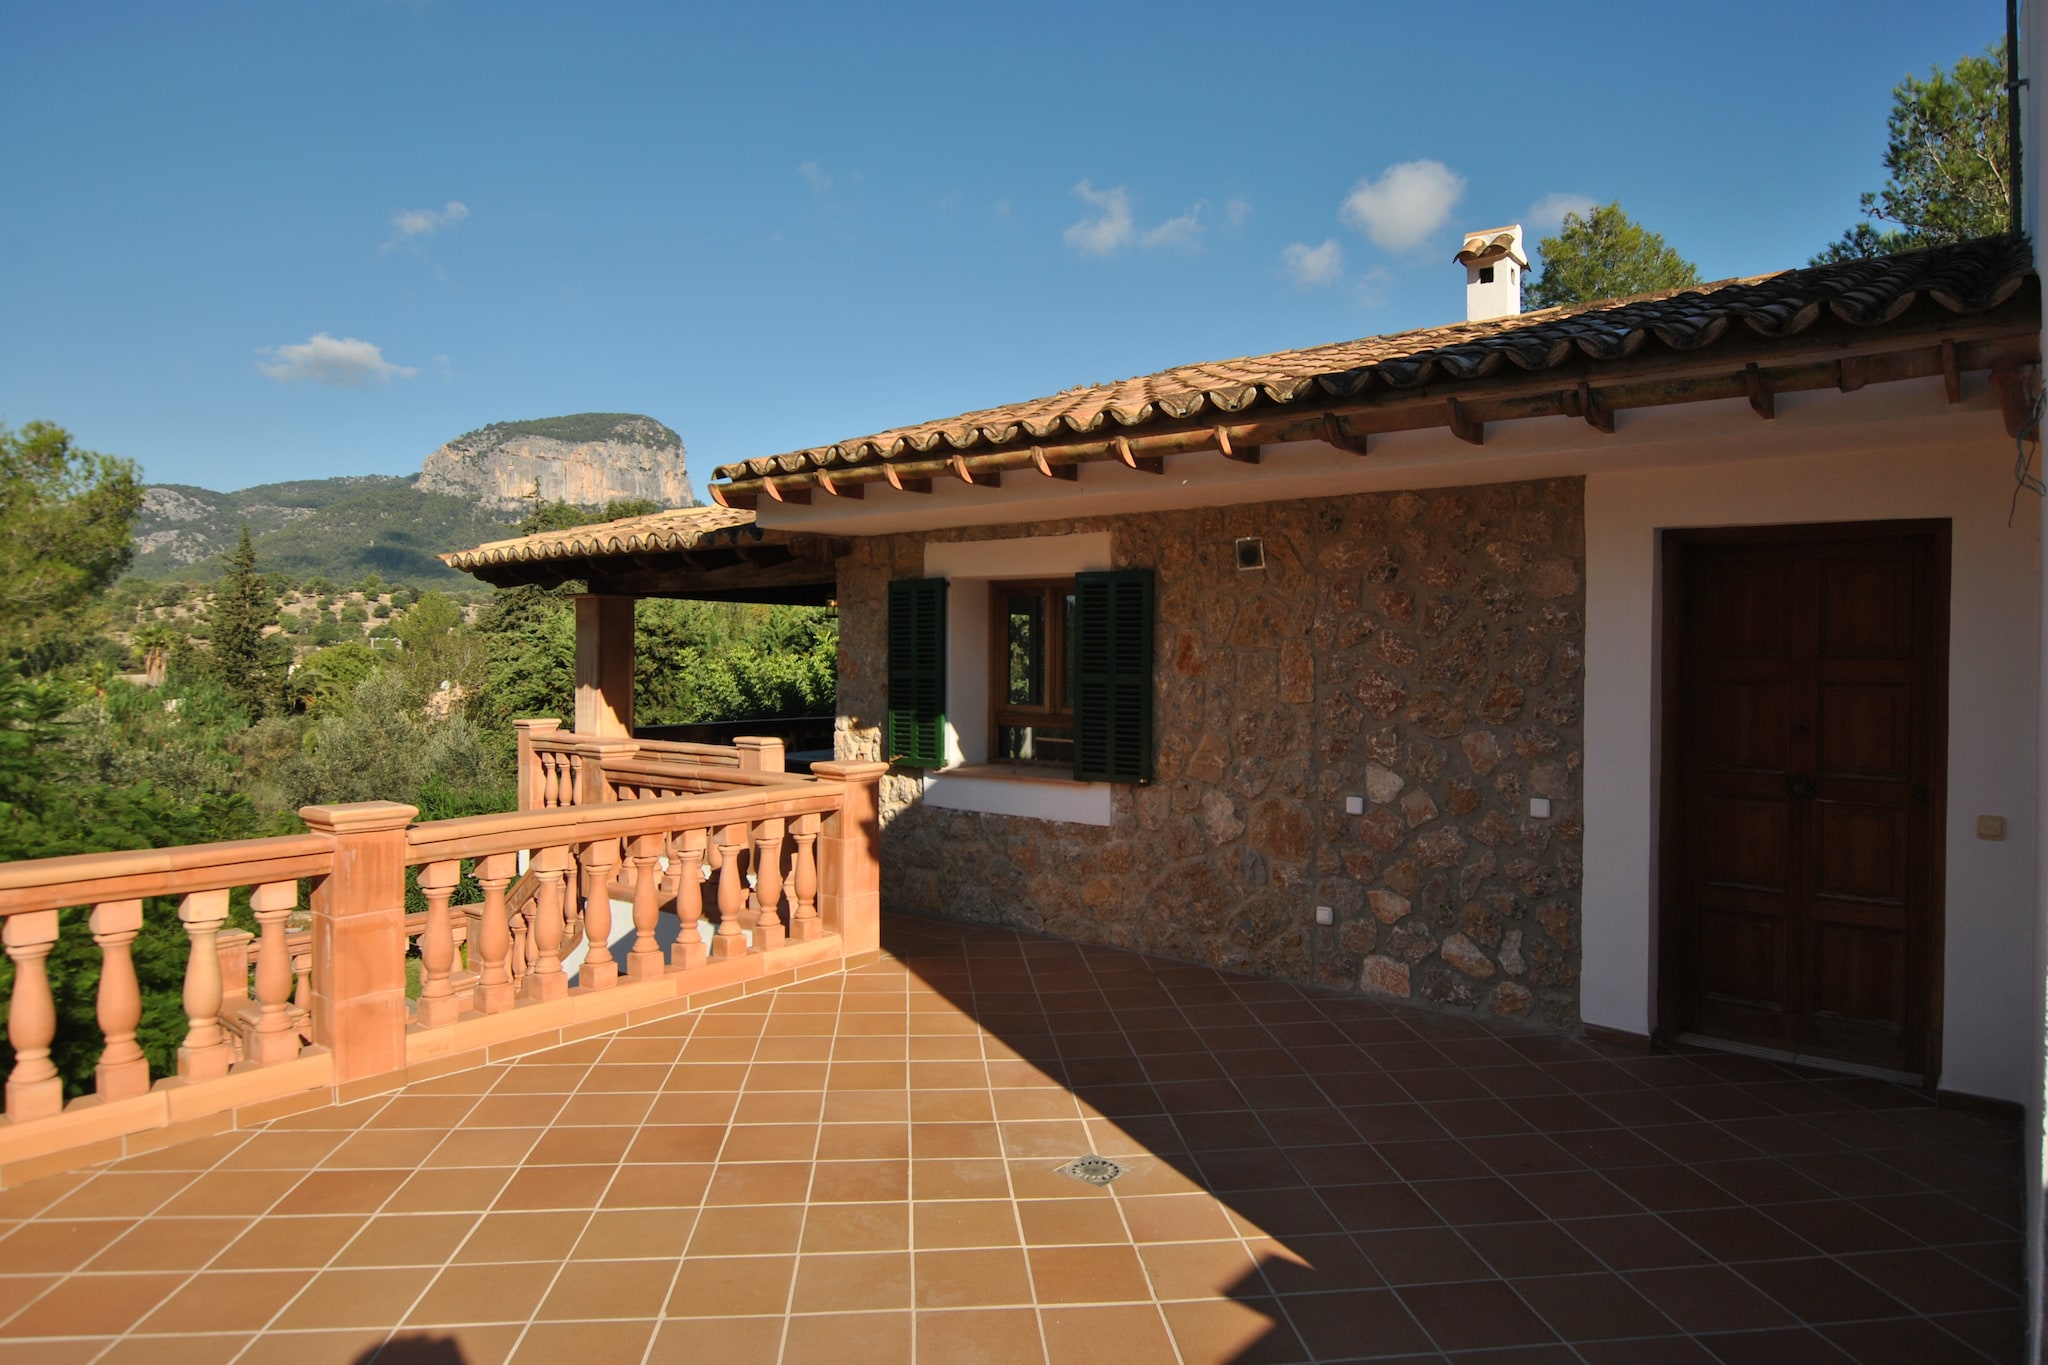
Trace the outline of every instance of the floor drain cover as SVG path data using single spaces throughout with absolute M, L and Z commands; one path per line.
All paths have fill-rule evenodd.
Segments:
M 1111 1160 L 1097 1155 L 1088 1155 L 1076 1159 L 1059 1168 L 1059 1172 L 1086 1183 L 1097 1186 L 1106 1186 L 1124 1173 L 1124 1167 Z

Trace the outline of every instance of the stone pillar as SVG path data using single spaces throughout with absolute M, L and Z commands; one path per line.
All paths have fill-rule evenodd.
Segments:
M 576 766 L 573 804 L 580 806 L 609 802 L 616 799 L 613 783 L 607 774 L 607 765 L 632 757 L 641 748 L 637 741 L 617 737 L 604 739 L 586 740 L 579 736 L 575 745 Z
M 782 739 L 774 737 L 735 737 L 733 744 L 739 755 L 738 764 L 740 771 L 772 773 L 785 772 L 785 745 Z
M 631 737 L 633 725 L 634 652 L 634 598 L 583 594 L 576 596 L 576 649 L 574 733 L 583 738 Z
M 845 783 L 845 798 L 839 810 L 825 818 L 819 844 L 820 885 L 817 908 L 824 928 L 841 936 L 843 953 L 851 955 L 879 948 L 879 871 L 880 831 L 877 783 L 890 766 L 885 762 L 833 761 L 814 763 L 812 771 L 818 778 Z
M 393 1071 L 405 1066 L 405 1031 L 408 1020 L 405 965 L 408 944 L 405 925 L 406 830 L 418 809 L 391 801 L 301 808 L 300 814 L 312 832 L 335 839 L 334 871 L 314 880 L 311 897 L 313 960 L 313 1033 L 315 1043 L 333 1052 L 335 1082 L 343 1083 Z
M 517 733 L 517 770 L 518 810 L 525 811 L 543 808 L 542 787 L 543 777 L 536 759 L 533 744 L 535 737 L 554 734 L 560 730 L 561 723 L 557 718 L 514 720 L 513 725 Z

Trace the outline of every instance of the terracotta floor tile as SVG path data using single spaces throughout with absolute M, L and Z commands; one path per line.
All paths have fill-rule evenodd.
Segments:
M 1021 1200 L 1016 1207 L 1026 1244 L 1037 1246 L 1100 1244 L 1121 1244 L 1131 1239 L 1116 1200 L 1076 1199 Z M 1224 1233 L 1234 1239 L 1235 1234 L 1228 1221 L 1223 1220 Z M 1121 1201 L 1124 1208 L 1134 1201 Z
M 910 1164 L 911 1196 L 919 1200 L 1008 1198 L 1011 1185 L 1011 1170 L 1001 1160 L 931 1158 L 912 1160 Z M 1057 1188 L 1055 1192 L 1062 1196 L 1072 1193 L 1068 1188 Z M 1063 1177 L 1055 1177 L 1065 1185 L 1072 1185 Z
M 776 1361 L 784 1335 L 786 1319 L 778 1311 L 775 1315 L 750 1317 L 713 1315 L 666 1322 L 660 1326 L 646 1353 L 646 1365 L 699 1365 L 705 1361 L 730 1362 Z
M 1616 1275 L 1602 1272 L 1589 1274 L 1517 1278 L 1514 1290 L 1565 1340 L 1574 1342 L 1668 1335 L 1677 1331 L 1670 1319 Z
M 614 1176 L 612 1166 L 551 1166 L 527 1165 L 510 1174 L 490 1206 L 498 1210 L 593 1210 Z M 475 1188 L 449 1193 L 447 1202 L 436 1205 L 434 1191 L 419 1190 L 419 1198 L 426 1207 L 458 1208 L 473 1205 L 489 1182 L 480 1180 Z M 464 1172 L 439 1172 L 434 1175 L 443 1178 L 468 1174 Z M 507 1172 L 476 1172 L 477 1176 L 493 1175 L 503 1179 Z
M 480 1128 L 467 1124 L 416 1164 L 421 1168 L 515 1166 L 523 1161 L 545 1131 L 542 1127 L 496 1127 Z
M 1926 1319 L 1904 1319 L 1877 1323 L 1841 1324 L 1819 1329 L 1822 1335 L 1856 1361 L 1871 1365 L 1979 1365 L 1981 1358 L 1977 1352 Z
M 714 1173 L 704 1196 L 705 1206 L 732 1205 L 757 1206 L 803 1202 L 809 1192 L 810 1163 L 783 1162 L 721 1164 Z
M 913 1318 L 909 1312 L 868 1312 L 791 1317 L 781 1357 L 782 1365 L 897 1365 L 912 1358 Z
M 830 1125 L 872 1123 L 907 1124 L 910 1120 L 910 1096 L 906 1089 L 843 1089 L 827 1092 L 821 1115 L 822 1121 Z M 893 1155 L 907 1155 L 903 1151 Z
M 1236 1236 L 1235 1231 L 1219 1201 L 1207 1194 L 1120 1197 L 1117 1202 L 1130 1229 L 1131 1239 L 1139 1243 L 1208 1240 Z
M 293 1332 L 271 1331 L 254 1337 L 235 1365 L 356 1365 L 370 1359 L 391 1333 L 386 1328 L 355 1328 L 334 1330 Z
M 411 1326 L 468 1323 L 524 1323 L 534 1314 L 559 1268 L 554 1262 L 525 1262 L 508 1264 L 451 1265 L 427 1283 L 425 1275 L 413 1274 L 412 1281 L 417 1300 L 403 1320 Z
M 181 1285 L 187 1277 L 176 1273 L 142 1273 L 115 1275 L 75 1275 L 55 1285 L 0 1327 L 0 1336 L 9 1337 L 102 1335 L 127 1331 Z
M 374 1216 L 334 1260 L 336 1267 L 393 1267 L 409 1266 L 437 1268 L 446 1263 L 481 1220 L 479 1215 L 462 1213 L 458 1214 L 413 1214 Z
M 1402 1286 L 1485 1279 L 1490 1277 L 1488 1266 L 1453 1227 L 1387 1230 L 1354 1234 L 1354 1240 L 1362 1253 L 1388 1285 Z
M 314 1276 L 310 1270 L 259 1271 L 247 1270 L 202 1273 L 187 1281 L 135 1327 L 136 1332 L 164 1334 L 217 1333 L 248 1333 L 261 1330 Z
M 941 1158 L 993 1158 L 1005 1155 L 998 1127 L 992 1123 L 918 1122 L 910 1126 L 912 1159 Z
M 733 1127 L 726 1131 L 717 1159 L 724 1162 L 809 1162 L 820 1152 L 820 1128 L 819 1124 L 758 1124 Z
M 583 1211 L 502 1211 L 484 1215 L 460 1250 L 451 1258 L 457 1263 L 528 1261 L 559 1261 L 570 1254 L 592 1218 Z
M 493 1094 L 479 1100 L 462 1123 L 465 1130 L 496 1127 L 537 1128 L 554 1121 L 568 1101 L 566 1095 L 518 1094 Z
M 1475 1283 L 1408 1286 L 1397 1291 L 1406 1306 L 1439 1347 L 1448 1350 L 1460 1350 L 1532 1345 L 1556 1340 L 1556 1334 L 1503 1282 L 1490 1280 Z
M 1151 1300 L 1150 1282 L 1134 1249 L 1126 1246 L 1034 1247 L 1027 1251 L 1036 1298 L 1040 1304 L 1119 1303 Z
M 408 1308 L 430 1282 L 432 1272 L 407 1268 L 326 1270 L 318 1274 L 272 1323 L 272 1330 L 323 1329 L 382 1326 L 389 1328 L 401 1322 Z
M 1849 1321 L 1866 1321 L 1905 1316 L 1912 1310 L 1842 1263 L 1831 1258 L 1816 1257 L 1790 1260 L 1752 1262 L 1737 1267 L 1738 1274 L 1771 1297 L 1797 1319 L 1811 1325 Z
M 695 1224 L 695 1213 L 670 1210 L 600 1210 L 591 1217 L 572 1254 L 577 1260 L 600 1260 L 681 1258 Z
M 798 1312 L 852 1312 L 871 1309 L 908 1309 L 912 1302 L 911 1256 L 906 1252 L 804 1254 L 798 1261 L 792 1305 Z
M 1172 1365 L 1178 1358 L 1159 1309 L 1149 1304 L 1138 1306 L 1061 1307 L 1042 1310 L 1041 1318 L 1050 1365 Z
M 911 1206 L 912 1235 L 916 1249 L 1011 1247 L 1021 1244 L 1014 1204 L 1007 1200 L 942 1200 L 916 1203 Z
M 102 1220 L 80 1221 L 55 1219 L 26 1222 L 0 1242 L 0 1274 L 62 1273 L 77 1269 L 128 1234 L 137 1225 L 125 1220 Z
M 676 1259 L 620 1261 L 569 1261 L 564 1266 L 536 1315 L 541 1319 L 650 1319 L 660 1314 L 676 1274 Z
M 1601 1263 L 1556 1223 L 1544 1222 L 1489 1225 L 1458 1230 L 1466 1242 L 1502 1277 L 1584 1273 L 1602 1269 Z
M 1276 1301 L 1223 1299 L 1200 1302 L 1168 1303 L 1161 1307 L 1185 1365 L 1291 1365 L 1311 1359 Z
M 814 1205 L 810 1207 L 802 1232 L 802 1249 L 805 1253 L 908 1250 L 910 1243 L 910 1204 L 901 1202 L 886 1203 Z
M 1659 1219 L 1639 1214 L 1609 1218 L 1575 1219 L 1559 1224 L 1609 1268 L 1618 1271 L 1700 1266 L 1711 1258 Z
M 10 1275 L 0 1276 L 0 1324 L 4 1321 L 30 1303 L 51 1286 L 58 1282 L 61 1275 Z
M 457 1126 L 479 1101 L 471 1095 L 424 1095 L 409 1091 L 395 1097 L 363 1126 L 366 1130 L 399 1129 L 418 1129 L 444 1133 Z
M 212 1263 L 213 1270 L 318 1268 L 326 1265 L 369 1220 L 367 1215 L 345 1215 L 341 1216 L 267 1217 L 254 1221 L 243 1234 L 221 1252 Z
M 302 1172 L 317 1165 L 331 1152 L 354 1134 L 354 1126 L 349 1129 L 303 1130 L 275 1129 L 258 1133 L 221 1162 L 219 1171 L 276 1170 Z
M 652 1319 L 627 1321 L 565 1322 L 538 1322 L 529 1327 L 510 1358 L 514 1365 L 584 1365 L 593 1361 L 627 1361 L 641 1358 L 657 1325 Z
M 1046 1359 L 1038 1314 L 1028 1308 L 937 1312 L 923 1311 L 915 1315 L 915 1339 L 919 1360 L 942 1361 L 952 1365 L 1017 1365 Z
M 626 1164 L 620 1166 L 615 1177 L 600 1202 L 600 1207 L 607 1209 L 695 1209 L 702 1204 L 715 1168 L 710 1163 Z
M 164 1336 L 131 1336 L 116 1343 L 97 1359 L 105 1365 L 230 1365 L 249 1343 L 252 1337 L 246 1333 Z
M 1926 1248 L 1843 1257 L 1841 1264 L 1891 1294 L 1916 1311 L 1930 1315 L 2010 1307 L 2016 1299 L 2013 1291 L 1981 1276 L 1938 1251 Z
M 914 1255 L 914 1300 L 919 1308 L 987 1307 L 1029 1304 L 1033 1301 L 1023 1251 L 1015 1249 L 917 1251 Z
M 379 1170 L 354 1170 L 332 1171 L 317 1170 L 309 1173 L 275 1205 L 273 1212 L 280 1215 L 366 1214 L 376 1212 L 408 1178 L 403 1171 Z M 458 1178 L 462 1172 L 441 1173 L 445 1179 Z
M 778 1256 L 687 1258 L 682 1262 L 665 1310 L 669 1317 L 709 1318 L 742 1317 L 765 1314 L 781 1315 L 786 1312 L 797 1258 L 791 1254 Z
M 1430 1339 L 1392 1290 L 1356 1290 L 1295 1295 L 1282 1300 L 1283 1308 L 1304 1345 L 1317 1356 L 1342 1359 L 1365 1341 L 1383 1355 L 1418 1354 L 1432 1349 Z
M 814 1168 L 810 1197 L 813 1207 L 824 1203 L 892 1201 L 908 1199 L 910 1195 L 910 1163 L 906 1160 L 820 1160 Z
M 1793 1321 L 1788 1314 L 1764 1294 L 1724 1267 L 1716 1265 L 1677 1269 L 1639 1271 L 1626 1276 L 1632 1285 L 1667 1314 L 1680 1328 L 1695 1333 L 1781 1327 Z
M 11 1342 L 0 1340 L 0 1365 L 84 1365 L 100 1356 L 110 1342 L 104 1338 L 82 1338 L 66 1341 Z
M 61 1219 L 90 1218 L 139 1218 L 148 1216 L 188 1187 L 196 1179 L 192 1172 L 157 1172 L 127 1173 L 108 1170 L 54 1203 L 41 1217 Z
M 767 1255 L 797 1252 L 805 1221 L 803 1205 L 776 1205 L 772 1206 L 738 1206 L 707 1208 L 698 1216 L 689 1244 L 690 1255 L 701 1256 Z

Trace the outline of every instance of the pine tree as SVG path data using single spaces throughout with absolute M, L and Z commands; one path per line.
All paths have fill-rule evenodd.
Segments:
M 1697 268 L 1665 243 L 1663 238 L 1630 219 L 1616 202 L 1592 209 L 1589 214 L 1567 213 L 1557 235 L 1542 238 L 1537 245 L 1543 270 L 1531 283 L 1524 307 L 1531 310 L 1692 286 L 1700 282 Z
M 264 628 L 276 622 L 276 598 L 267 580 L 257 571 L 257 558 L 245 523 L 236 549 L 225 561 L 225 571 L 209 611 L 209 650 L 211 670 L 253 722 L 276 708 L 281 696 L 286 670 L 282 643 L 265 636 Z

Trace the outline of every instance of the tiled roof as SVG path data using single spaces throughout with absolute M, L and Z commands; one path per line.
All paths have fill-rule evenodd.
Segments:
M 656 551 L 686 551 L 737 538 L 738 532 L 754 526 L 754 512 L 708 506 L 677 509 L 490 543 L 473 549 L 439 556 L 452 567 L 466 571 L 492 565 Z
M 882 432 L 871 436 L 718 467 L 717 480 L 811 472 L 917 455 L 936 456 L 1058 440 L 1211 414 L 1238 414 L 1256 406 L 1360 401 L 1373 392 L 1557 368 L 1576 360 L 1621 361 L 1659 346 L 1673 352 L 1695 352 L 1741 336 L 1792 339 L 1827 319 L 1867 328 L 1895 322 L 1924 299 L 1950 314 L 1981 313 L 2011 298 L 2034 271 L 2031 246 L 2022 236 L 2006 235 L 1886 257 L 1802 269 L 1679 290 L 1374 337 L 1299 350 L 1177 367 L 1154 374 Z

